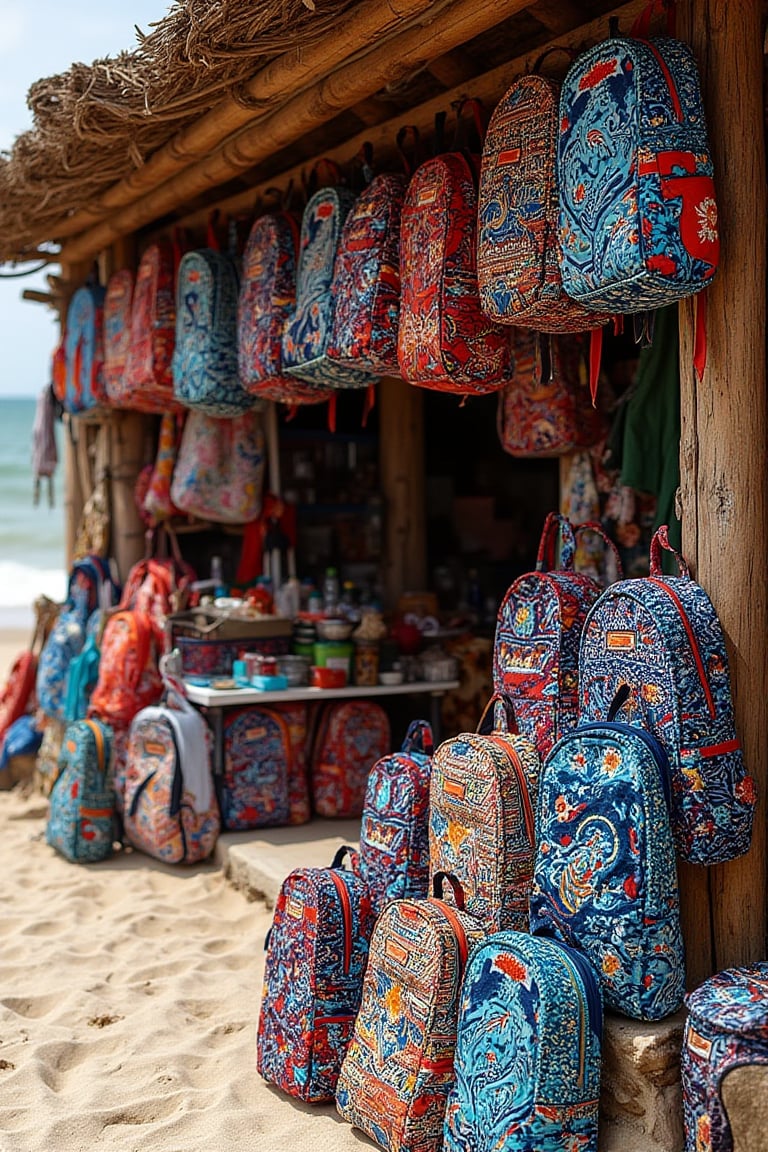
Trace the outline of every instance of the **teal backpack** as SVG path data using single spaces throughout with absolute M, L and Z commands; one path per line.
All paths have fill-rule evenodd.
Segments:
M 59 758 L 59 772 L 49 795 L 49 813 L 46 829 L 46 842 L 72 862 L 85 863 L 103 860 L 112 854 L 116 833 L 115 796 L 111 765 L 112 729 L 98 720 L 78 720 L 66 728 Z

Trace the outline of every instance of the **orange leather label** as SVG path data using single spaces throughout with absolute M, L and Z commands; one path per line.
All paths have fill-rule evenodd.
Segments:
M 287 915 L 295 919 L 302 919 L 304 914 L 304 906 L 301 902 L 291 898 L 286 901 L 285 910 Z
M 457 781 L 445 779 L 443 785 L 443 791 L 447 794 L 463 800 L 465 797 L 466 790 L 465 785 Z
M 261 739 L 265 736 L 267 730 L 263 727 L 251 728 L 246 730 L 245 737 L 248 741 L 253 741 Z
M 166 748 L 162 743 L 149 741 L 144 741 L 144 749 L 147 754 L 151 756 L 161 756 L 165 754 Z
M 619 651 L 634 651 L 636 647 L 636 633 L 633 631 L 609 631 L 606 635 L 606 646 L 608 650 Z
M 407 962 L 408 956 L 407 951 L 399 944 L 395 940 L 388 938 L 385 943 L 385 954 L 403 964 Z
M 498 164 L 506 164 L 519 163 L 521 156 L 521 152 L 520 148 L 511 148 L 501 152 L 498 157 Z
M 705 1059 L 708 1059 L 712 1048 L 712 1042 L 699 1035 L 691 1026 L 688 1030 L 687 1043 L 688 1047 L 694 1052 Z
M 417 202 L 419 206 L 422 205 L 432 203 L 436 200 L 437 195 L 437 191 L 436 187 L 431 189 L 426 189 L 419 193 Z

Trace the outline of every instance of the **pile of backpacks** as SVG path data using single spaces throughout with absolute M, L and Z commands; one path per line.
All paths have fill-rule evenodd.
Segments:
M 658 1021 L 680 1010 L 685 998 L 685 962 L 677 882 L 676 859 L 710 865 L 742 856 L 750 847 L 755 795 L 735 731 L 725 643 L 714 608 L 661 527 L 653 539 L 648 577 L 615 580 L 604 587 L 572 566 L 579 532 L 602 533 L 597 524 L 578 528 L 554 512 L 545 522 L 536 570 L 515 579 L 499 607 L 494 646 L 494 692 L 476 731 L 447 739 L 436 750 L 404 748 L 399 768 L 390 756 L 374 768 L 369 779 L 359 851 L 342 852 L 328 869 L 298 869 L 283 883 L 268 940 L 256 1062 L 261 1076 L 303 1102 L 335 1101 L 339 1114 L 390 1152 L 513 1152 L 597 1152 L 603 1007 L 635 1020 Z M 721 974 L 691 995 L 683 1067 L 689 1152 L 715 1146 L 699 1140 L 706 1124 L 725 1124 L 719 1093 L 723 1073 L 741 1062 L 768 1063 L 765 999 L 768 965 Z M 662 575 L 664 551 L 673 554 L 680 574 Z
M 317 163 L 307 182 L 311 194 L 300 216 L 285 206 L 256 218 L 241 254 L 234 227 L 223 246 L 214 212 L 206 247 L 186 249 L 183 234 L 152 245 L 143 253 L 136 276 L 122 268 L 105 287 L 87 283 L 72 297 L 57 377 L 64 407 L 72 414 L 100 405 L 173 415 L 185 425 L 176 451 L 193 473 L 201 444 L 219 442 L 226 422 L 259 467 L 259 448 L 253 444 L 253 413 L 263 399 L 291 405 L 331 401 L 340 389 L 367 389 L 371 403 L 379 376 L 396 375 L 417 386 L 465 396 L 512 390 L 513 401 L 503 405 L 502 443 L 515 455 L 554 455 L 595 444 L 602 430 L 583 375 L 585 336 L 589 332 L 591 383 L 595 389 L 603 327 L 701 292 L 716 273 L 719 249 L 712 165 L 695 59 L 679 39 L 611 37 L 574 59 L 562 85 L 534 70 L 516 80 L 496 107 L 485 132 L 479 102 L 467 99 L 457 113 L 456 137 L 447 147 L 440 116 L 436 125 L 433 156 L 423 161 L 418 139 L 410 152 L 397 139 L 405 171 L 376 173 L 365 163 L 366 187 L 355 193 L 332 162 Z M 166 499 L 164 512 L 197 510 L 180 482 Z M 219 509 L 222 518 L 244 516 L 242 509 Z M 698 340 L 696 364 L 701 367 L 705 343 Z

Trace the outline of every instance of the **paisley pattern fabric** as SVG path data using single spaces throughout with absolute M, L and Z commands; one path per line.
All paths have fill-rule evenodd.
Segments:
M 118 270 L 108 280 L 104 302 L 104 384 L 105 396 L 110 405 L 115 405 L 115 401 L 123 395 L 124 379 L 130 342 L 131 312 L 134 284 L 133 272 L 128 268 Z
M 328 398 L 323 391 L 301 382 L 284 371 L 282 349 L 284 329 L 296 306 L 296 279 L 299 239 L 299 225 L 291 213 L 282 212 L 259 217 L 252 226 L 244 253 L 237 316 L 238 362 L 241 383 L 250 394 L 261 399 L 291 404 L 320 402 Z
M 127 609 L 112 614 L 107 622 L 102 636 L 98 678 L 90 700 L 88 716 L 100 718 L 118 727 L 127 727 L 140 710 L 157 702 L 162 694 L 162 681 L 157 667 L 156 645 L 151 622 L 147 611 Z
M 346 188 L 326 187 L 316 192 L 307 203 L 302 219 L 295 310 L 286 325 L 283 342 L 283 366 L 288 373 L 312 385 L 323 389 L 368 387 L 378 378 L 368 372 L 330 360 L 327 349 L 333 323 L 336 295 L 333 279 L 335 263 L 344 222 L 355 200 L 354 194 Z
M 668 539 L 662 527 L 652 542 L 651 576 L 618 582 L 603 593 L 585 621 L 580 658 L 581 720 L 605 718 L 618 687 L 628 685 L 630 692 L 618 718 L 643 725 L 663 743 L 670 760 L 672 779 L 672 824 L 678 853 L 686 860 L 706 864 L 722 862 L 744 854 L 750 847 L 755 801 L 754 781 L 747 773 L 735 728 L 727 652 L 719 619 L 705 591 L 687 575 L 666 577 L 661 570 L 659 543 Z
M 333 1100 L 341 1065 L 349 1043 L 362 992 L 363 978 L 373 926 L 373 916 L 364 882 L 348 871 L 336 867 L 295 869 L 284 881 L 276 903 L 269 935 L 257 1040 L 257 1069 L 261 1076 L 291 1095 L 310 1103 Z
M 493 320 L 548 332 L 583 332 L 606 322 L 609 317 L 591 313 L 564 294 L 560 272 L 557 247 L 559 197 L 555 173 L 557 147 L 559 83 L 543 76 L 525 74 L 514 82 L 493 112 L 484 141 L 478 197 L 478 282 L 483 312 Z
M 125 391 L 121 399 L 121 406 L 144 412 L 167 413 L 181 410 L 182 406 L 174 395 L 172 364 L 175 344 L 176 312 L 174 254 L 172 245 L 165 240 L 149 246 L 142 255 L 137 271 L 131 317 L 129 354 L 125 377 Z
M 167 863 L 193 863 L 207 858 L 213 851 L 219 834 L 220 821 L 211 778 L 212 740 L 208 727 L 199 712 L 186 718 L 187 725 L 196 718 L 193 732 L 182 728 L 171 709 L 161 706 L 147 708 L 138 713 L 131 724 L 124 772 L 122 808 L 125 839 L 134 847 Z M 193 762 L 203 769 L 193 776 L 190 768 Z
M 234 261 L 224 253 L 207 248 L 185 253 L 181 260 L 177 277 L 175 339 L 172 366 L 174 397 L 184 406 L 215 416 L 223 417 L 234 416 L 254 406 L 255 400 L 240 384 L 238 373 L 237 334 L 238 273 Z
M 76 290 L 68 306 L 64 341 L 66 362 L 66 379 L 63 406 L 66 412 L 73 415 L 96 408 L 106 400 L 104 373 L 104 319 L 103 312 L 105 289 L 101 286 L 86 285 Z
M 668 808 L 668 764 L 662 746 L 641 729 L 622 724 L 598 723 L 578 727 L 557 744 L 543 764 L 537 816 L 537 851 L 530 909 L 530 931 L 552 934 L 586 954 L 598 973 L 606 1003 L 627 1016 L 654 1021 L 678 1010 L 683 1000 L 685 977 L 675 857 Z
M 242 658 L 244 652 L 257 652 L 267 655 L 284 655 L 290 652 L 291 641 L 289 637 L 264 638 L 257 640 L 222 640 L 177 636 L 174 641 L 174 646 L 179 648 L 182 658 L 182 667 L 184 676 L 232 676 L 233 660 Z
M 575 727 L 578 710 L 578 661 L 580 636 L 588 610 L 600 595 L 601 588 L 591 577 L 573 571 L 574 540 L 572 527 L 564 517 L 553 513 L 547 517 L 541 539 L 536 571 L 517 578 L 509 588 L 498 610 L 493 653 L 493 689 L 511 699 L 518 731 L 532 742 L 544 760 L 556 740 Z M 564 538 L 559 570 L 546 570 L 554 565 L 554 542 L 559 530 Z
M 307 758 L 308 706 L 302 702 L 274 704 L 273 709 L 286 723 L 291 750 L 288 765 L 288 800 L 289 814 L 286 822 L 291 825 L 298 825 L 308 822 L 311 817 L 311 805 L 309 787 Z M 249 652 L 254 650 L 249 643 Z
M 443 742 L 435 752 L 430 793 L 429 837 L 430 870 L 433 876 L 442 870 L 456 876 L 464 891 L 467 911 L 490 932 L 506 928 L 526 930 L 535 848 L 535 811 L 540 763 L 536 748 L 525 738 L 497 730 L 491 734 L 463 734 Z
M 419 386 L 467 395 L 488 393 L 499 389 L 509 379 L 510 353 L 508 332 L 488 319 L 481 310 L 477 279 L 477 199 L 474 176 L 468 160 L 460 153 L 447 153 L 422 164 L 410 179 L 402 212 L 400 257 L 401 295 L 398 358 L 402 378 Z
M 588 385 L 587 342 L 582 336 L 540 336 L 532 330 L 515 327 L 512 331 L 513 370 L 509 381 L 499 392 L 497 423 L 499 441 L 504 451 L 514 457 L 542 458 L 566 455 L 597 444 L 606 433 L 605 417 L 591 404 Z
M 201 410 L 188 412 L 182 434 L 170 489 L 171 500 L 176 507 L 187 514 L 218 523 L 242 524 L 257 518 L 261 509 L 266 460 L 265 441 L 261 412 L 250 411 L 228 418 L 215 417 Z
M 429 803 L 433 742 L 432 729 L 426 721 L 415 720 L 410 725 L 400 752 L 387 755 L 375 763 L 368 777 L 362 815 L 358 872 L 367 885 L 374 911 L 377 915 L 389 900 L 406 898 L 423 899 L 428 895 L 429 867 Z
M 223 828 L 230 830 L 240 830 L 288 824 L 290 812 L 289 783 L 293 747 L 286 719 L 274 709 L 256 706 L 226 710 L 223 737 L 224 758 L 221 775 L 216 780 Z
M 109 726 L 96 721 L 78 720 L 66 728 L 59 758 L 58 775 L 49 795 L 49 813 L 46 828 L 46 842 L 72 862 L 86 863 L 105 859 L 112 854 L 116 831 L 115 814 L 115 796 L 110 764 L 112 731 Z
M 390 727 L 388 715 L 378 703 L 364 700 L 332 702 L 325 706 L 318 728 L 313 750 L 310 776 L 314 811 L 319 816 L 342 818 L 354 818 L 362 815 L 368 776 L 375 763 L 390 752 Z
M 350 366 L 388 375 L 399 375 L 397 348 L 400 304 L 400 222 L 407 181 L 405 175 L 386 173 L 374 177 L 364 192 L 359 196 L 345 220 L 334 269 L 333 286 L 335 306 L 327 352 L 328 358 Z
M 454 1054 L 461 982 L 467 957 L 486 935 L 473 918 L 433 898 L 422 901 L 396 899 L 380 915 L 374 927 L 360 1007 L 351 1043 L 343 1063 L 336 1091 L 337 1108 L 341 1115 L 390 1152 L 441 1152 L 446 1099 L 454 1081 Z
M 697 292 L 711 280 L 719 262 L 719 238 L 712 163 L 695 59 L 688 45 L 669 37 L 650 41 L 614 37 L 581 54 L 568 71 L 560 95 L 560 133 L 558 145 L 559 225 L 561 272 L 566 293 L 586 306 L 625 313 L 657 308 Z
M 768 1065 L 768 961 L 749 966 L 727 969 L 710 978 L 685 998 L 688 1012 L 681 1057 L 686 1152 L 733 1152 L 733 1140 L 728 1118 L 721 1096 L 723 1078 L 732 1069 L 746 1065 Z
M 472 952 L 462 987 L 455 1058 L 456 1080 L 446 1108 L 444 1152 L 581 1152 L 597 1152 L 598 1114 L 601 1068 L 602 1005 L 599 983 L 586 958 L 558 941 L 508 931 L 497 933 Z

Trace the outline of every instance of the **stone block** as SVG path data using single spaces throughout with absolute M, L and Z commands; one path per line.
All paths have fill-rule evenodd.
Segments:
M 721 1087 L 722 1099 L 731 1128 L 734 1152 L 768 1152 L 768 1065 L 749 1065 L 732 1070 L 723 1078 Z

